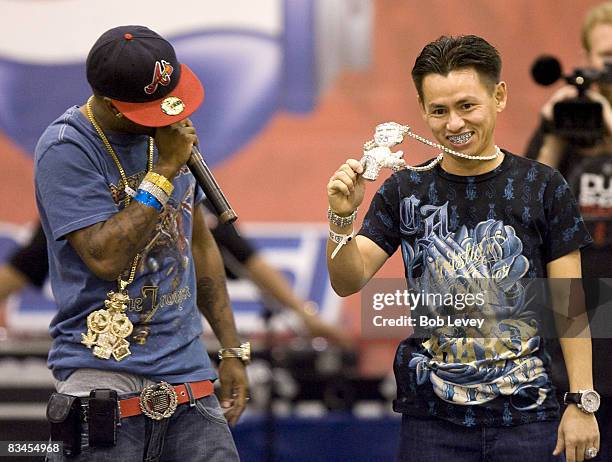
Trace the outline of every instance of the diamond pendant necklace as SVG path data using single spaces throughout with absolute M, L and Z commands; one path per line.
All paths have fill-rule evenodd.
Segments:
M 109 359 L 112 355 L 116 361 L 120 361 L 131 354 L 129 343 L 126 339 L 133 331 L 133 325 L 125 313 L 130 302 L 129 296 L 126 289 L 134 280 L 140 254 L 137 254 L 132 263 L 128 278 L 124 281 L 119 274 L 118 281 L 118 292 L 110 291 L 104 303 L 105 308 L 94 311 L 87 316 L 87 333 L 81 333 L 82 338 L 81 343 L 88 348 L 93 348 L 92 352 L 94 356 L 103 359 Z M 126 194 L 125 203 L 126 208 L 130 203 L 131 199 L 127 176 L 112 146 L 94 116 L 92 108 L 93 95 L 87 100 L 86 109 L 88 118 L 117 167 Z M 148 147 L 147 172 L 152 171 L 153 163 L 154 140 L 149 136 Z
M 427 165 L 419 167 L 406 165 L 407 169 L 415 171 L 424 171 L 429 170 L 442 161 L 444 156 L 444 152 L 464 159 L 484 161 L 496 159 L 501 153 L 500 149 L 496 144 L 494 154 L 487 156 L 478 156 L 470 155 L 455 151 L 440 144 L 436 143 L 410 131 L 405 134 L 427 145 L 434 147 L 443 151 L 433 160 Z
M 471 160 L 486 161 L 495 159 L 502 154 L 501 150 L 496 144 L 494 154 L 486 156 L 470 155 L 455 151 L 440 144 L 429 140 L 412 132 L 409 126 L 400 124 L 395 122 L 385 122 L 376 127 L 374 138 L 363 144 L 364 155 L 362 159 L 362 164 L 366 170 L 365 179 L 373 180 L 378 177 L 379 170 L 383 166 L 391 168 L 395 171 L 406 169 L 414 171 L 425 171 L 430 170 L 442 161 L 445 153 L 458 157 Z M 406 164 L 398 153 L 392 153 L 390 149 L 403 141 L 405 135 L 407 135 L 424 144 L 441 150 L 437 157 L 426 165 L 422 166 L 413 166 Z M 379 130 L 381 134 L 379 137 Z

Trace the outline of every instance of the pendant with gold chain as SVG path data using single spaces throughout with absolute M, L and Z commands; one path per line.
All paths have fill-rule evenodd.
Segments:
M 133 332 L 133 324 L 125 313 L 130 302 L 130 298 L 126 289 L 129 284 L 133 282 L 140 254 L 137 254 L 132 264 L 129 275 L 127 280 L 123 280 L 120 274 L 118 281 L 118 292 L 110 291 L 104 303 L 105 308 L 99 309 L 89 314 L 87 318 L 87 333 L 81 333 L 82 338 L 81 343 L 91 349 L 94 356 L 103 359 L 109 359 L 112 355 L 116 361 L 120 361 L 130 355 L 129 342 L 125 339 Z M 127 176 L 115 152 L 94 116 L 91 104 L 93 97 L 89 97 L 86 106 L 87 116 L 116 165 L 126 192 L 125 204 L 126 208 L 131 200 Z M 152 171 L 154 144 L 153 138 L 149 137 L 148 149 L 147 172 Z

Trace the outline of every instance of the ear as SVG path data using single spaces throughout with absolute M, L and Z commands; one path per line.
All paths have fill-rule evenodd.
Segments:
M 495 85 L 494 96 L 496 103 L 496 111 L 499 112 L 503 111 L 505 109 L 507 101 L 507 85 L 505 81 L 501 81 Z
M 103 97 L 103 100 L 104 104 L 108 111 L 110 111 L 114 116 L 118 118 L 122 118 L 123 114 L 114 106 L 111 99 L 107 97 Z
M 428 120 L 427 119 L 426 114 L 427 116 L 425 108 L 424 103 L 420 95 L 417 95 L 417 102 L 420 109 L 421 115 L 424 121 Z

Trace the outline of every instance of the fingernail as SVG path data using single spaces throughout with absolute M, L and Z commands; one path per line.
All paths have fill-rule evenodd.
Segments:
M 224 408 L 228 408 L 230 407 L 230 403 L 227 401 L 223 401 L 221 404 L 222 407 Z

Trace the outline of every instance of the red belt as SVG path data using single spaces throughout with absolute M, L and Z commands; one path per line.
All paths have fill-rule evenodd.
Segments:
M 188 402 L 192 399 L 196 400 L 211 395 L 214 390 L 213 383 L 209 380 L 204 381 L 194 382 L 172 386 L 164 382 L 147 387 L 142 392 L 140 396 L 118 400 L 121 418 L 129 417 L 138 415 L 144 412 L 148 416 L 157 420 L 172 415 L 177 405 L 183 404 Z M 191 390 L 191 396 L 189 395 L 187 384 Z

